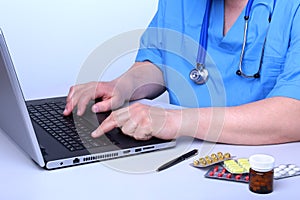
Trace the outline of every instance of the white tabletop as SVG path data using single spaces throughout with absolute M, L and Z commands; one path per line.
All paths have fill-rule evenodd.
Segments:
M 246 183 L 240 183 L 203 178 L 206 170 L 197 169 L 189 165 L 193 160 L 192 158 L 159 173 L 153 171 L 141 170 L 147 168 L 146 164 L 151 159 L 167 153 L 174 153 L 179 155 L 181 151 L 186 151 L 196 148 L 202 151 L 204 146 L 202 141 L 196 140 L 193 141 L 188 138 L 180 138 L 176 147 L 172 149 L 109 161 L 101 162 L 62 169 L 50 171 L 39 168 L 17 145 L 0 130 L 0 164 L 1 168 L 0 175 L 0 199 L 11 200 L 21 200 L 83 199 L 184 199 L 275 199 L 298 199 L 299 195 L 300 176 L 284 179 L 274 181 L 274 190 L 271 194 L 265 195 L 260 195 L 250 192 Z M 260 153 L 270 154 L 274 156 L 276 160 L 276 165 L 292 163 L 300 166 L 300 158 L 298 155 L 300 148 L 299 142 L 290 144 L 264 146 L 245 146 L 223 145 L 219 144 L 209 146 L 213 149 L 209 152 L 228 152 L 238 157 L 248 157 L 253 154 Z M 125 165 L 132 162 L 139 169 L 136 171 L 132 168 Z

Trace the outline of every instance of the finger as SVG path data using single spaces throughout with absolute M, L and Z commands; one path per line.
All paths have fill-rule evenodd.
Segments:
M 81 116 L 82 115 L 83 115 L 89 102 L 93 99 L 91 94 L 88 91 L 86 92 L 81 93 L 81 95 L 77 102 L 77 115 Z
M 122 127 L 128 119 L 127 111 L 127 107 L 116 111 L 113 111 L 100 125 L 98 129 L 92 133 L 92 137 L 98 137 L 102 135 L 107 132 L 111 131 L 114 128 L 118 127 Z
M 138 126 L 138 125 L 135 121 L 131 120 L 128 121 L 123 125 L 121 129 L 123 133 L 129 136 L 134 136 L 136 130 Z
M 102 112 L 106 112 L 112 110 L 111 104 L 112 104 L 111 100 L 110 99 L 108 100 L 104 100 L 93 105 L 92 107 L 92 111 L 95 113 Z
M 63 112 L 63 115 L 67 116 L 71 114 L 73 110 L 73 103 L 71 102 L 67 102 L 65 108 Z
M 152 138 L 152 129 L 149 127 L 144 127 L 138 126 L 135 131 L 134 136 L 135 139 L 140 140 L 150 140 L 148 139 Z
M 72 111 L 74 107 L 73 104 L 72 97 L 74 94 L 74 86 L 73 86 L 71 87 L 70 88 L 66 99 L 66 103 L 65 110 L 64 109 L 63 113 L 65 116 L 69 115 Z
M 66 100 L 67 102 L 72 99 L 74 94 L 75 88 L 77 86 L 71 86 L 68 93 Z
M 92 106 L 92 111 L 96 113 L 101 112 L 105 112 L 116 109 L 120 108 L 123 104 L 123 103 L 120 99 L 119 97 L 113 97 L 111 98 L 106 100 L 106 99 L 103 100 L 97 103 Z
M 100 126 L 98 128 L 91 133 L 91 135 L 93 138 L 97 138 L 105 134 L 107 132 L 104 132 Z
M 142 141 L 148 140 L 152 138 L 152 135 L 148 134 L 150 135 L 146 134 L 144 135 L 133 135 L 133 137 L 137 140 L 144 140 Z
M 112 116 L 113 115 L 111 115 L 107 117 L 94 132 L 92 132 L 91 136 L 95 138 L 99 137 L 108 132 L 112 130 L 113 128 L 118 127 L 118 125 Z
M 65 109 L 63 113 L 65 115 L 69 115 L 73 111 L 77 104 L 82 92 L 82 89 L 85 88 L 81 86 L 83 85 L 75 85 L 77 86 L 72 86 L 69 91 L 68 95 L 66 99 L 66 104 Z

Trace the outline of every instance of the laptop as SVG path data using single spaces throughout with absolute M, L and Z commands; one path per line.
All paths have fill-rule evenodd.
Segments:
M 0 28 L 0 124 L 0 128 L 11 138 L 41 167 L 47 169 L 54 169 L 61 168 L 122 157 L 160 150 L 176 146 L 176 140 L 163 140 L 155 138 L 145 141 L 139 141 L 123 134 L 119 128 L 116 128 L 99 138 L 94 139 L 90 135 L 110 113 L 92 113 L 88 108 L 84 116 L 80 117 L 74 114 L 67 117 L 61 115 L 64 109 L 66 97 L 59 97 L 25 101 L 24 98 L 4 36 Z

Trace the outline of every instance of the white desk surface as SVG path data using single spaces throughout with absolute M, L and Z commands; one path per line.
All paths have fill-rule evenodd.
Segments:
M 86 199 L 139 199 L 148 200 L 156 199 L 160 200 L 175 199 L 240 199 L 244 200 L 249 199 L 299 199 L 299 194 L 300 176 L 278 180 L 274 180 L 274 190 L 271 194 L 261 195 L 250 192 L 246 183 L 241 183 L 204 178 L 204 175 L 208 169 L 197 169 L 189 165 L 194 160 L 192 158 L 158 173 L 154 169 L 169 160 L 161 160 L 162 155 L 172 155 L 174 158 L 189 150 L 196 148 L 201 151 L 207 147 L 202 141 L 188 138 L 179 138 L 176 148 L 108 161 L 100 162 L 61 169 L 49 171 L 39 168 L 0 128 L 0 200 L 35 200 Z M 262 146 L 248 146 L 226 145 L 221 144 L 211 145 L 213 149 L 205 155 L 215 152 L 229 152 L 239 158 L 247 158 L 254 154 L 260 153 L 269 154 L 275 157 L 276 161 L 275 165 L 286 164 L 295 164 L 300 166 L 300 142 L 287 144 Z M 153 170 L 148 168 L 149 164 L 155 163 Z
M 300 176 L 274 181 L 274 189 L 273 193 L 266 195 L 258 195 L 253 193 L 248 190 L 248 185 L 244 183 L 238 183 L 204 178 L 204 174 L 207 170 L 200 170 L 189 166 L 193 159 L 190 159 L 159 173 L 153 172 L 135 174 L 122 172 L 107 166 L 107 162 L 100 162 L 68 168 L 50 171 L 39 168 L 33 161 L 16 146 L 17 145 L 0 130 L 0 164 L 1 168 L 0 175 L 0 199 L 7 200 L 21 200 L 80 199 L 170 199 L 274 199 L 299 199 L 299 194 Z M 273 155 L 276 159 L 276 164 L 287 163 L 292 163 L 300 165 L 300 147 L 299 143 L 292 143 L 290 144 L 268 146 L 243 146 L 223 145 L 217 144 L 212 151 L 230 152 L 239 157 L 248 157 L 253 154 L 258 153 L 265 153 Z M 203 142 L 196 140 L 190 145 L 190 149 L 197 148 L 201 148 Z M 126 163 L 138 158 L 134 157 L 120 158 Z M 185 140 L 179 140 L 177 148 L 185 144 Z M 146 154 L 137 156 L 139 159 L 148 158 Z M 170 149 L 169 151 L 175 151 L 176 149 Z M 161 153 L 161 152 L 150 153 L 150 154 Z

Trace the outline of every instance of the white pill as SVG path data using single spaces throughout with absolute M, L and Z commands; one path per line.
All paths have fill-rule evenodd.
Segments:
M 274 173 L 274 178 L 278 178 L 282 176 L 281 175 L 280 173 Z
M 284 171 L 288 172 L 289 171 L 293 169 L 289 168 L 285 168 Z
M 279 168 L 275 168 L 274 171 L 274 173 L 276 173 L 282 170 Z
M 296 165 L 291 164 L 287 167 L 293 169 L 294 167 L 295 169 Z
M 287 172 L 283 170 L 284 171 L 279 171 L 279 172 L 281 175 L 285 175 Z
M 279 167 L 277 168 L 284 169 L 288 166 L 284 165 L 280 165 L 281 166 L 277 166 Z
M 298 167 L 297 167 L 293 169 L 294 171 L 299 172 L 300 170 L 300 168 Z
M 297 171 L 292 170 L 287 173 L 291 176 L 292 176 L 297 173 L 295 172 Z

